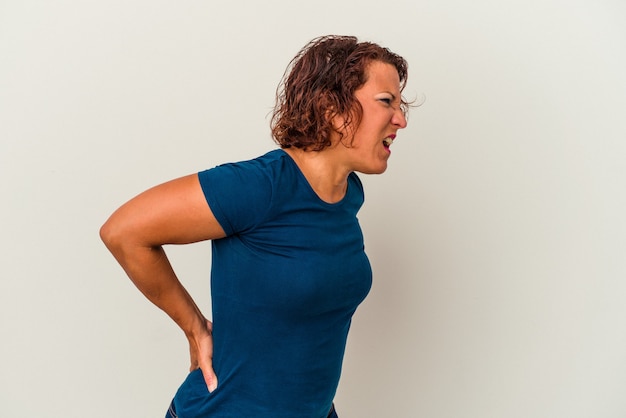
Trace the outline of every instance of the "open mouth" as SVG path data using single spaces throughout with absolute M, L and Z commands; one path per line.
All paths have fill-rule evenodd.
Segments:
M 395 138 L 395 135 L 391 135 L 383 139 L 383 145 L 387 148 L 389 148 L 392 144 Z

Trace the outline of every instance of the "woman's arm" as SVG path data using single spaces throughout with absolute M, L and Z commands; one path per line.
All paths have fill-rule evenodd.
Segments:
M 139 290 L 153 303 L 168 314 L 184 332 L 190 343 L 191 370 L 201 367 L 209 390 L 214 390 L 217 386 L 217 380 L 212 367 L 212 347 L 211 324 L 204 316 L 176 276 L 162 247 L 165 244 L 184 244 L 206 240 L 222 238 L 225 234 L 208 205 L 199 183 L 198 176 L 194 174 L 171 181 L 150 189 L 135 197 L 115 211 L 101 228 L 100 235 L 105 244 Z

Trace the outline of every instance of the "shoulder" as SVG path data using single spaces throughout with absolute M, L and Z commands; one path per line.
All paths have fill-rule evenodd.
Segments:
M 202 176 L 215 173 L 215 175 L 227 175 L 230 173 L 238 173 L 242 175 L 249 173 L 262 173 L 271 169 L 282 162 L 287 155 L 282 149 L 275 149 L 255 158 L 236 162 L 229 162 L 221 164 L 217 166 L 200 172 Z
M 284 154 L 281 150 L 273 150 L 263 155 L 253 159 L 235 162 L 224 163 L 212 168 L 199 172 L 198 175 L 203 188 L 209 186 L 210 184 L 218 181 L 222 183 L 226 181 L 230 185 L 237 185 L 241 186 L 250 185 L 250 183 L 262 183 L 268 180 L 271 173 Z
M 199 172 L 198 177 L 203 192 L 207 202 L 224 230 L 228 234 L 248 229 L 262 221 L 272 206 L 277 192 L 281 188 L 279 183 L 285 177 L 284 173 L 289 169 L 283 160 L 284 150 L 273 150 L 259 157 L 243 161 L 222 164 L 210 169 Z

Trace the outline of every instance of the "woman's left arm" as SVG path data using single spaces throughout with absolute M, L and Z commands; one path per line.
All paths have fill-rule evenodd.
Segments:
M 197 175 L 190 175 L 160 185 L 146 191 L 126 203 L 113 213 L 100 230 L 102 240 L 139 290 L 153 303 L 168 314 L 184 332 L 188 339 L 190 347 L 191 369 L 201 367 L 209 390 L 213 390 L 217 385 L 217 380 L 212 367 L 212 346 L 211 323 L 207 320 L 176 276 L 163 249 L 164 244 L 183 244 L 225 237 L 224 232 L 207 203 L 200 185 Z

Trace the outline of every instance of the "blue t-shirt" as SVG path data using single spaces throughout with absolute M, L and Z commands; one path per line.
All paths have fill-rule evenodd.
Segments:
M 364 250 L 363 236 L 356 216 L 364 200 L 362 184 L 355 173 L 350 174 L 345 198 L 331 205 L 319 198 L 289 155 L 279 148 L 253 160 L 227 164 L 199 173 L 200 182 L 208 203 L 228 237 L 212 241 L 212 263 L 211 284 L 214 349 L 213 366 L 218 378 L 218 388 L 209 394 L 200 370 L 192 371 L 173 400 L 179 417 L 242 418 L 326 418 L 338 385 L 351 317 L 370 289 L 372 280 L 371 268 Z

